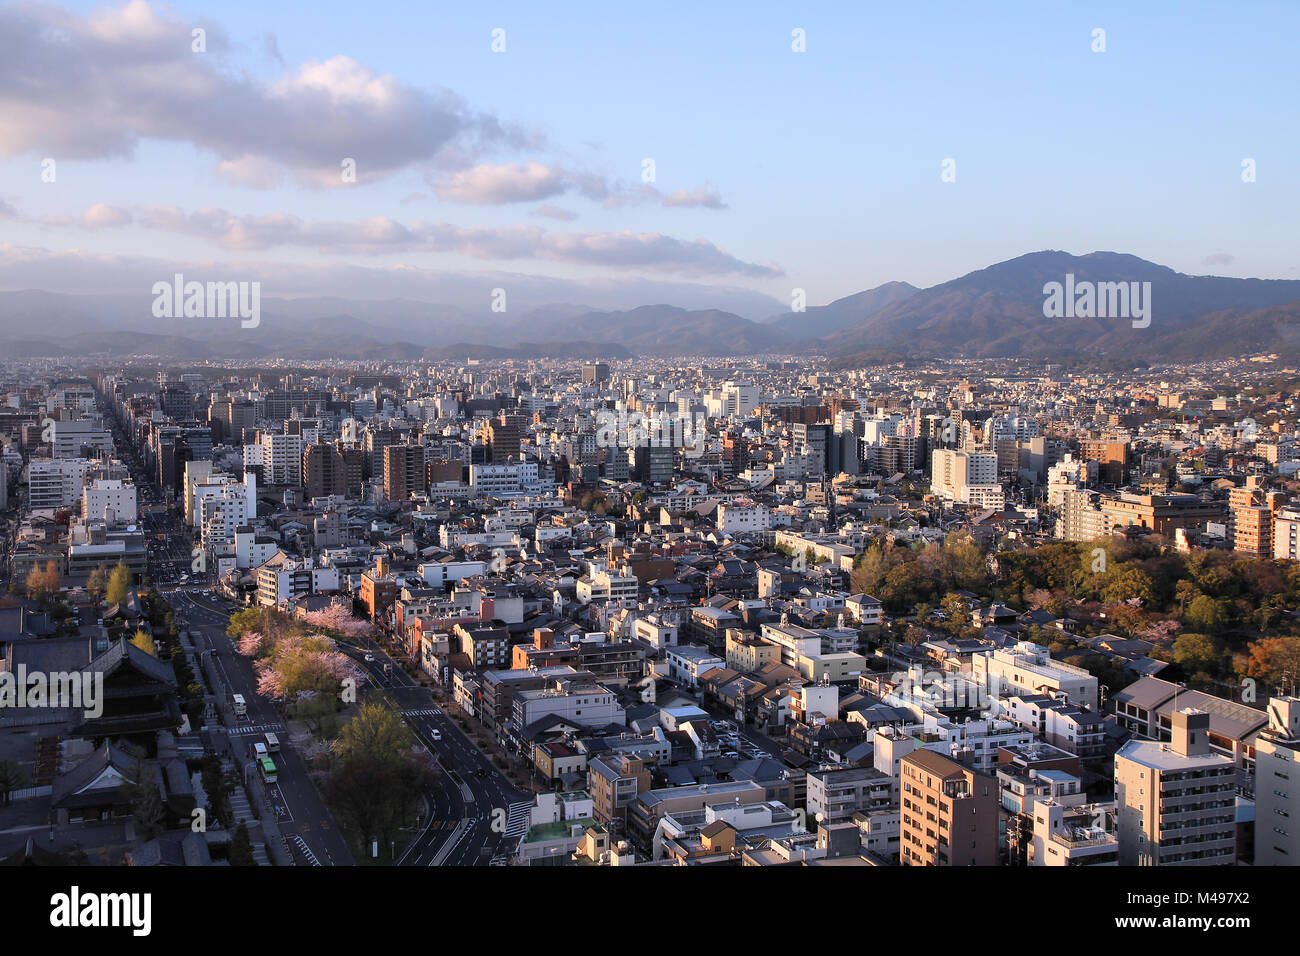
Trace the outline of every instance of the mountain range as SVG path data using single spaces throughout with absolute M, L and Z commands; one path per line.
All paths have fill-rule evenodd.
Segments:
M 621 358 L 649 356 L 785 353 L 867 358 L 872 361 L 944 356 L 1056 358 L 1107 356 L 1156 361 L 1191 361 L 1267 352 L 1300 356 L 1300 280 L 1269 280 L 1187 275 L 1131 255 L 1101 251 L 1079 256 L 1059 251 L 1041 251 L 1020 256 L 925 289 L 894 281 L 828 303 L 755 321 L 720 309 L 691 310 L 664 303 L 612 311 L 559 302 L 514 315 L 404 299 L 356 300 L 337 298 L 265 299 L 257 328 L 241 328 L 237 319 L 154 318 L 150 296 L 78 295 L 32 290 L 0 293 L 0 339 L 9 357 L 149 354 L 178 359 L 334 358 L 375 360 L 481 358 Z M 1088 284 L 1123 283 L 1149 295 L 1150 321 L 1144 328 L 1126 317 L 1050 317 L 1044 305 L 1051 282 L 1079 290 Z

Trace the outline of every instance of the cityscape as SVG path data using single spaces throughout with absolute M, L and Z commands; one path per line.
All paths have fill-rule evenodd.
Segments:
M 0 862 L 50 876 L 30 902 L 39 923 L 150 935 L 153 920 L 178 919 L 187 885 L 154 868 L 250 873 L 257 894 L 295 887 L 294 867 L 382 880 L 476 868 L 485 880 L 579 879 L 603 869 L 863 868 L 876 889 L 910 895 L 915 873 L 979 866 L 951 888 L 1023 887 L 1033 868 L 1084 868 L 1099 927 L 1249 930 L 1271 868 L 1300 859 L 1300 482 L 1300 264 L 1295 257 L 1297 128 L 1273 90 L 1241 103 L 1186 56 L 1188 38 L 1223 27 L 1227 6 L 1194 4 L 1185 21 L 1109 3 L 1040 11 L 939 5 L 936 25 L 912 11 L 754 9 L 752 23 L 685 7 L 650 19 L 526 8 L 426 12 L 192 7 L 117 1 L 0 5 L 0 349 Z M 1223 61 L 1282 88 L 1296 9 L 1265 3 L 1273 37 L 1222 33 Z M 1109 109 L 1117 142 L 1043 143 L 1048 107 Z M 1192 130 L 1144 130 L 1156 101 Z M 792 136 L 758 150 L 765 123 Z

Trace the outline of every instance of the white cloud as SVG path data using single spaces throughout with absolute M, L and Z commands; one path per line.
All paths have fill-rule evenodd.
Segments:
M 86 209 L 81 218 L 81 223 L 84 228 L 90 229 L 111 228 L 123 226 L 131 222 L 131 214 L 126 210 L 119 207 L 102 204 L 95 204 Z
M 567 187 L 562 171 L 531 160 L 526 163 L 512 163 L 496 165 L 480 165 L 459 171 L 434 186 L 438 198 L 447 201 L 475 204 L 499 204 L 534 201 L 562 194 Z
M 530 259 L 693 276 L 731 274 L 761 279 L 782 275 L 780 268 L 745 262 L 703 239 L 689 241 L 658 233 L 631 232 L 561 233 L 530 225 L 501 227 L 467 227 L 445 222 L 414 221 L 408 225 L 382 216 L 350 221 L 309 221 L 283 211 L 261 215 L 237 215 L 213 206 L 187 212 L 174 205 L 153 205 L 113 211 L 100 205 L 87 210 L 82 222 L 96 221 L 99 226 L 121 225 L 132 221 L 141 226 L 206 239 L 228 250 L 257 251 L 280 247 L 307 247 L 326 252 L 374 255 L 422 251 L 455 254 L 490 260 Z
M 474 111 L 449 90 L 420 88 L 379 73 L 345 55 L 303 64 L 270 85 L 225 68 L 228 45 L 218 27 L 207 26 L 207 53 L 191 52 L 191 22 L 178 19 L 164 7 L 134 0 L 121 7 L 98 10 L 84 18 L 57 6 L 35 4 L 0 8 L 0 156 L 28 153 L 70 158 L 130 156 L 142 139 L 184 142 L 217 156 L 222 178 L 265 186 L 275 166 L 289 170 L 301 180 L 320 185 L 340 185 L 340 161 L 355 157 L 359 183 L 375 179 L 410 165 L 433 162 L 442 149 L 455 144 L 470 154 L 494 146 L 536 146 L 541 138 Z
M 578 218 L 578 214 L 569 210 L 550 204 L 543 204 L 535 209 L 532 214 L 560 221 L 572 221 Z

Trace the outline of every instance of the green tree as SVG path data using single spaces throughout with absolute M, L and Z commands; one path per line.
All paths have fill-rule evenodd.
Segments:
M 148 770 L 148 766 L 143 759 L 136 761 L 133 781 L 124 782 L 122 786 L 125 797 L 130 804 L 138 838 L 147 841 L 161 833 L 165 827 L 166 810 L 158 787 L 152 780 Z
M 397 753 L 409 751 L 415 742 L 409 728 L 392 710 L 378 702 L 368 701 L 362 703 L 357 714 L 344 727 L 335 745 L 335 751 L 344 761 L 355 759 L 373 759 L 381 762 L 392 759 Z
M 1173 644 L 1173 660 L 1188 674 L 1200 671 L 1215 672 L 1221 667 L 1224 661 L 1223 649 L 1213 637 L 1205 633 L 1185 632 L 1177 637 Z
M 10 792 L 21 789 L 27 784 L 27 779 L 20 765 L 12 759 L 3 757 L 0 761 L 0 805 L 8 806 L 10 802 Z
M 1227 622 L 1227 614 L 1221 602 L 1207 595 L 1203 594 L 1192 600 L 1184 617 L 1185 624 L 1191 629 L 1195 631 L 1211 634 L 1217 633 L 1223 629 Z
M 1102 590 L 1102 599 L 1107 604 L 1120 604 L 1139 598 L 1144 605 L 1151 603 L 1154 591 L 1150 577 L 1136 566 L 1131 565 L 1121 567 L 1109 574 Z
M 245 823 L 241 822 L 232 835 L 229 851 L 229 862 L 231 866 L 257 866 L 256 861 L 254 857 L 249 832 Z

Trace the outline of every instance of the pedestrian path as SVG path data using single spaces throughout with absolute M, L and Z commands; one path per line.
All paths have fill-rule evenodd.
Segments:
M 257 821 L 243 786 L 237 784 L 230 795 L 229 800 L 234 820 L 231 826 L 232 832 L 241 823 L 248 825 L 250 833 L 255 832 L 260 832 L 260 828 L 256 831 L 253 828 Z M 271 861 L 263 842 L 255 842 L 251 844 L 253 857 L 259 866 L 271 866 Z M 223 761 L 223 770 L 230 773 L 234 768 L 233 762 L 226 757 Z

